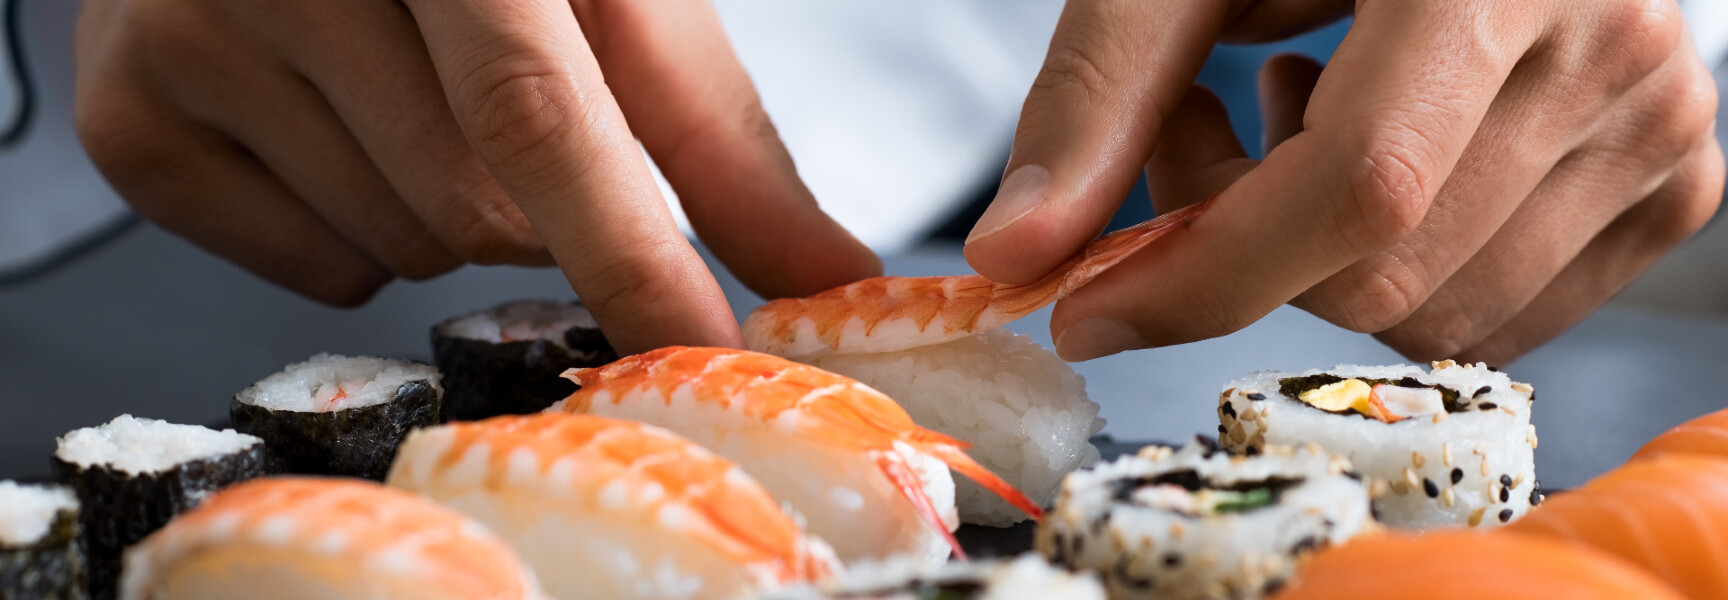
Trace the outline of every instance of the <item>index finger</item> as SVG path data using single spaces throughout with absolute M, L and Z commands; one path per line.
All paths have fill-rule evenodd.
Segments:
M 679 232 L 568 3 L 560 0 L 408 0 L 457 121 L 482 162 L 519 206 L 562 269 L 580 298 L 591 308 L 611 343 L 623 354 L 672 344 L 742 347 L 737 324 L 715 279 Z

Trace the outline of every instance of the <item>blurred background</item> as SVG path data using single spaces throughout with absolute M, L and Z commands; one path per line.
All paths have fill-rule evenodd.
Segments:
M 99 424 L 123 412 L 187 423 L 222 423 L 230 396 L 253 381 L 319 351 L 430 359 L 429 328 L 440 320 L 517 298 L 566 298 L 573 295 L 557 270 L 472 266 L 428 283 L 393 283 L 364 308 L 347 310 L 324 308 L 264 282 L 131 215 L 85 159 L 71 128 L 71 29 L 79 3 L 67 0 L 0 0 L 0 216 L 0 478 L 43 478 L 55 437 L 73 428 Z M 981 2 L 902 0 L 837 5 L 778 0 L 716 0 L 722 18 L 801 172 L 825 208 L 886 258 L 889 275 L 931 275 L 967 273 L 958 245 L 995 189 L 1020 105 L 1042 57 L 1061 2 L 1018 0 Z M 1728 351 L 1728 230 L 1719 219 L 1603 310 L 1570 333 L 1506 368 L 1541 391 L 1539 469 L 1549 487 L 1571 487 L 1625 459 L 1639 444 L 1668 426 L 1728 404 L 1716 385 Z M 1287 307 L 1241 333 L 1201 343 L 1124 354 L 1077 365 L 1117 439 L 1176 439 L 1215 428 L 1214 400 L 1221 384 L 1248 371 L 1400 361 L 1372 338 L 1340 330 Z M 1349 26 L 1347 22 L 1266 47 L 1218 47 L 1200 80 L 1225 99 L 1244 145 L 1258 155 L 1260 132 L 1252 84 L 1260 63 L 1275 52 L 1294 51 L 1324 59 Z M 761 302 L 715 265 L 739 316 Z M 1125 202 L 1118 223 L 1137 222 L 1151 216 L 1143 187 Z M 1692 3 L 1689 19 L 1728 19 L 1728 2 Z M 1047 310 L 1014 325 L 1048 345 Z M 1699 36 L 1699 48 L 1720 58 L 1728 39 Z

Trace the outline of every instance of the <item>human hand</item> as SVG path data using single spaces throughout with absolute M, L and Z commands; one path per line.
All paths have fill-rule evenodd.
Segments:
M 634 352 L 672 343 L 739 346 L 738 327 L 713 277 L 677 230 L 634 139 L 638 137 L 672 184 L 697 233 L 744 282 L 767 296 L 803 295 L 880 272 L 878 259 L 822 212 L 799 178 L 710 5 L 700 0 L 662 2 L 525 0 L 306 0 L 295 2 L 233 2 L 225 0 L 86 0 L 79 24 L 77 122 L 86 148 L 118 192 L 146 217 L 265 278 L 318 300 L 343 306 L 361 303 L 392 278 L 425 279 L 465 264 L 558 264 L 620 352 Z
M 968 240 L 966 258 L 982 275 L 1003 282 L 1032 281 L 1098 234 L 1144 167 L 1159 213 L 1217 195 L 1206 213 L 1058 304 L 1051 325 L 1058 351 L 1068 360 L 1084 360 L 1135 348 L 1176 344 L 1232 333 L 1288 302 L 1342 327 L 1369 333 L 1412 359 L 1511 360 L 1581 320 L 1711 217 L 1722 197 L 1724 164 L 1711 132 L 1717 99 L 1712 81 L 1690 45 L 1674 0 L 1359 0 L 1178 1 L 1069 0 L 1047 59 L 1026 101 L 1001 191 Z M 1259 77 L 1269 153 L 1259 165 L 1245 158 L 1215 97 L 1190 85 L 1214 40 L 1254 41 L 1289 35 L 1347 14 L 1354 5 L 1355 22 L 1327 68 L 1291 56 L 1270 60 Z

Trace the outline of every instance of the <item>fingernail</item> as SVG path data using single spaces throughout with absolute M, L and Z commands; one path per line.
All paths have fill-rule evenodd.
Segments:
M 987 237 L 1004 229 L 1023 218 L 1041 203 L 1047 192 L 1049 180 L 1049 172 L 1039 165 L 1025 165 L 1014 170 L 1002 183 L 996 196 L 969 234 L 966 243 Z
M 1110 318 L 1085 318 L 1074 323 L 1057 335 L 1055 343 L 1058 355 L 1065 360 L 1072 362 L 1089 360 L 1147 346 L 1147 342 L 1135 331 L 1124 323 Z

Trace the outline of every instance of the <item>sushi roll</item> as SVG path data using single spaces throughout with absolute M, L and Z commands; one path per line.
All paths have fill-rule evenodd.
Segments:
M 21 485 L 11 480 L 2 480 L 0 484 L 0 598 L 24 598 L 48 600 L 80 600 L 86 597 L 85 567 L 79 539 L 78 502 L 71 489 L 58 486 Z
M 123 415 L 101 426 L 74 430 L 59 438 L 52 462 L 55 481 L 73 489 L 80 506 L 81 543 L 85 551 L 90 597 L 100 600 L 114 597 L 122 551 L 184 512 L 196 506 L 209 494 L 225 486 L 263 475 L 265 447 L 259 438 L 229 430 L 217 431 L 201 426 L 171 424 L 163 421 Z
M 664 429 L 634 422 L 583 415 L 552 413 L 527 416 L 507 416 L 429 428 L 410 435 L 389 478 L 390 486 L 422 494 L 475 517 L 510 542 L 543 578 L 545 589 L 558 598 L 734 598 L 743 593 L 821 579 L 839 566 L 827 544 L 807 536 L 776 500 L 733 463 Z
M 993 329 L 949 342 L 892 352 L 831 354 L 808 360 L 811 365 L 859 380 L 893 398 L 920 425 L 971 444 L 966 453 L 1044 506 L 1053 500 L 1063 476 L 1076 469 L 1095 464 L 1100 451 L 1088 440 L 1106 424 L 1099 416 L 1100 406 L 1088 398 L 1084 379 L 1056 355 L 1025 336 L 1002 329 Z M 955 497 L 963 523 L 1005 527 L 1028 518 L 1026 514 L 970 480 L 957 480 Z
M 1378 519 L 1388 526 L 1418 530 L 1446 526 L 1493 527 L 1512 522 L 1543 499 L 1534 469 L 1534 451 L 1539 441 L 1530 419 L 1535 389 L 1483 364 L 1461 365 L 1449 360 L 1434 363 L 1431 372 L 1416 366 L 1346 366 L 1300 373 L 1260 372 L 1230 383 L 1219 398 L 1220 444 L 1234 453 L 1256 453 L 1269 444 L 1296 445 L 1311 442 L 1350 459 L 1359 473 L 1371 479 L 1377 493 L 1374 505 Z
M 489 309 L 448 320 L 432 328 L 432 343 L 436 366 L 444 375 L 445 394 L 442 419 L 446 421 L 475 420 L 503 414 L 528 414 L 539 412 L 574 391 L 574 385 L 560 376 L 566 368 L 601 366 L 618 358 L 588 310 L 578 302 L 524 300 L 506 303 Z
M 1037 550 L 1056 564 L 1099 573 L 1111 598 L 1208 599 L 1259 599 L 1285 586 L 1307 555 L 1377 528 L 1370 511 L 1367 487 L 1350 470 L 1349 461 L 1310 445 L 1298 448 L 1269 446 L 1256 457 L 1231 456 L 1204 438 L 1178 450 L 1156 445 L 1092 469 L 1075 472 L 1066 479 L 1053 510 L 1040 525 L 1035 536 Z
M 933 568 L 912 561 L 900 560 L 858 565 L 843 576 L 816 586 L 806 586 L 763 596 L 760 600 L 1100 600 L 1107 598 L 1103 588 L 1093 573 L 1073 573 L 1053 567 L 1036 554 L 1027 554 L 1013 560 L 947 564 Z
M 127 552 L 121 599 L 130 600 L 193 600 L 214 599 L 295 600 L 316 598 L 323 600 L 544 600 L 533 574 L 508 545 L 476 521 L 419 496 L 353 478 L 264 478 L 238 485 L 213 495 L 206 504 L 178 519 Z
M 443 394 L 438 371 L 432 366 L 411 361 L 374 357 L 319 354 L 302 363 L 295 363 L 241 391 L 230 403 L 230 415 L 236 430 L 263 438 L 268 449 L 269 473 L 350 476 L 382 481 L 403 438 L 414 428 L 436 424 Z

